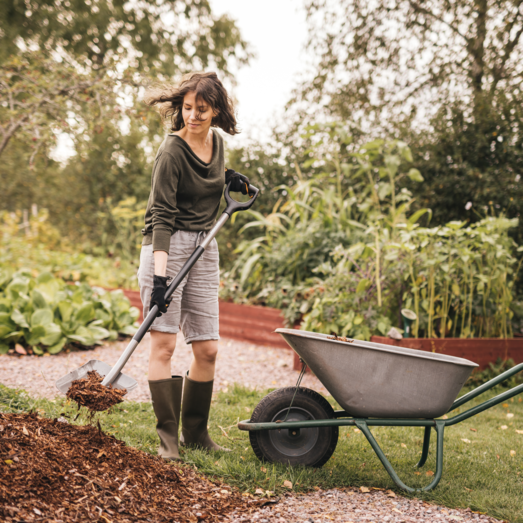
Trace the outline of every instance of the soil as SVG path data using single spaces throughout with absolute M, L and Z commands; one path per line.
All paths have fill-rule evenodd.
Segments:
M 88 371 L 87 377 L 73 381 L 66 395 L 70 399 L 77 403 L 79 406 L 84 406 L 92 413 L 106 410 L 119 403 L 123 402 L 123 398 L 128 391 L 124 389 L 113 388 L 111 384 L 107 387 L 101 384 L 104 378 L 95 371 Z
M 93 426 L 75 426 L 65 422 L 40 417 L 35 414 L 0 414 L 0 520 L 4 522 L 51 521 L 59 523 L 94 521 L 99 522 L 174 522 L 223 521 L 230 512 L 246 514 L 259 506 L 259 501 L 249 501 L 226 485 L 206 479 L 189 467 L 165 461 L 128 446 Z

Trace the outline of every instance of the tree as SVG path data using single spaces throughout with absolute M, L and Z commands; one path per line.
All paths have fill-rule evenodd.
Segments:
M 77 124 L 81 125 L 80 121 L 100 111 L 108 96 L 115 99 L 111 84 L 115 81 L 107 75 L 107 71 L 102 70 L 96 75 L 82 74 L 72 65 L 49 58 L 41 52 L 29 52 L 11 58 L 0 65 L 0 158 L 4 152 L 12 138 L 17 134 L 20 141 L 26 141 L 32 151 L 28 159 L 31 166 L 38 151 L 54 142 L 56 132 L 72 130 L 69 114 L 76 114 Z
M 399 135 L 411 146 L 416 165 L 423 174 L 425 183 L 412 188 L 421 207 L 430 207 L 434 210 L 433 222 L 440 223 L 453 219 L 479 220 L 487 212 L 504 213 L 518 217 L 523 209 L 523 192 L 520 181 L 523 165 L 522 147 L 523 103 L 523 0 L 377 0 L 369 3 L 363 0 L 308 0 L 306 5 L 310 27 L 309 49 L 315 54 L 313 76 L 301 85 L 290 104 L 298 113 L 297 122 L 317 113 L 358 122 L 367 133 L 377 136 Z M 518 239 L 523 241 L 523 224 L 519 225 Z M 311 105 L 319 110 L 311 111 Z
M 147 74 L 160 73 L 170 77 L 177 73 L 211 67 L 230 75 L 230 67 L 233 60 L 240 66 L 248 61 L 250 53 L 234 22 L 225 15 L 218 18 L 214 16 L 207 0 L 146 0 L 138 2 L 130 2 L 123 0 L 4 0 L 0 6 L 0 61 L 19 52 L 19 45 L 36 45 L 42 50 L 60 50 L 76 58 L 85 66 L 99 67 L 116 58 L 123 63 L 129 63 Z
M 372 3 L 362 0 L 307 0 L 307 10 L 311 36 L 307 46 L 317 55 L 314 78 L 302 86 L 298 98 L 319 104 L 322 97 L 327 97 L 326 110 L 350 118 L 366 115 L 375 124 L 385 126 L 398 117 L 412 119 L 416 113 L 427 122 L 426 116 L 436 114 L 441 106 L 458 102 L 467 104 L 465 116 L 476 122 L 498 104 L 513 105 L 522 102 L 521 82 L 523 78 L 521 37 L 523 33 L 523 0 L 378 0 Z

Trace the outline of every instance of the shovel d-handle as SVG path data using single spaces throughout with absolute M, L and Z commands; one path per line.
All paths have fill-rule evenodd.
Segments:
M 225 190 L 224 194 L 227 206 L 222 214 L 215 224 L 182 267 L 180 271 L 171 282 L 166 291 L 165 296 L 166 303 L 191 269 L 201 256 L 206 248 L 214 238 L 232 214 L 236 212 L 248 209 L 252 206 L 259 193 L 259 189 L 251 185 L 248 186 L 250 200 L 243 203 L 235 201 L 230 195 L 230 181 Z M 102 381 L 102 385 L 107 386 L 111 384 L 118 376 L 134 351 L 152 325 L 158 314 L 159 310 L 157 305 L 153 305 L 150 309 L 146 317 L 115 365 Z

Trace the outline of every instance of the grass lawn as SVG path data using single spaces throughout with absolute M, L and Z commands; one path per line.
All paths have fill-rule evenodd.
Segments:
M 206 475 L 218 477 L 241 490 L 253 493 L 258 488 L 277 494 L 288 490 L 283 487 L 284 480 L 292 481 L 295 491 L 304 492 L 317 486 L 323 488 L 351 486 L 369 486 L 391 489 L 403 494 L 393 483 L 363 435 L 352 428 L 340 428 L 340 438 L 334 455 L 322 469 L 291 468 L 281 465 L 260 463 L 250 447 L 248 435 L 236 428 L 237 421 L 247 419 L 258 402 L 266 393 L 255 392 L 235 386 L 230 392 L 219 394 L 213 404 L 210 423 L 210 433 L 218 443 L 232 449 L 231 453 L 208 454 L 196 450 L 184 451 L 184 459 Z M 516 430 L 523 431 L 523 396 L 520 396 L 455 426 L 447 427 L 445 435 L 443 479 L 433 491 L 415 496 L 425 500 L 452 507 L 470 508 L 513 523 L 523 523 L 523 434 L 518 434 Z M 435 470 L 435 431 L 432 438 L 430 457 L 421 471 L 414 468 L 421 452 L 423 428 L 370 428 L 403 481 L 410 486 L 420 487 L 429 483 L 432 477 L 426 473 Z M 157 443 L 154 414 L 150 405 L 126 402 L 114 408 L 111 414 L 103 413 L 99 417 L 103 429 L 128 443 L 147 452 L 156 453 Z M 42 416 L 54 417 L 64 414 L 72 421 L 76 415 L 76 406 L 58 397 L 55 401 L 30 399 L 25 393 L 0 386 L 0 411 L 24 411 L 35 408 Z M 484 400 L 506 389 L 499 389 L 484 395 Z M 87 420 L 82 413 L 74 423 L 85 424 Z M 475 399 L 470 405 L 478 404 L 481 400 Z

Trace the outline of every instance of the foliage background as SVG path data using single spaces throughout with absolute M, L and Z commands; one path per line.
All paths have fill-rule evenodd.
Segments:
M 219 243 L 224 276 L 223 297 L 282 306 L 290 322 L 316 309 L 317 289 L 329 288 L 342 311 L 328 313 L 345 319 L 306 325 L 366 336 L 400 324 L 398 312 L 401 303 L 421 307 L 419 329 L 427 335 L 445 335 L 448 328 L 466 336 L 484 334 L 480 318 L 506 318 L 489 332 L 507 336 L 523 328 L 518 247 L 523 240 L 520 216 L 522 157 L 521 127 L 523 2 L 470 0 L 458 3 L 443 0 L 421 3 L 412 0 L 365 2 L 358 0 L 306 0 L 310 38 L 308 49 L 313 62 L 287 105 L 284 125 L 275 126 L 270 144 L 253 142 L 228 152 L 228 166 L 244 173 L 263 190 L 254 215 L 238 215 L 221 234 Z M 20 2 L 8 0 L 0 6 L 0 180 L 3 244 L 8 246 L 2 263 L 14 269 L 48 270 L 89 283 L 135 287 L 142 217 L 149 190 L 151 162 L 164 134 L 159 117 L 140 102 L 144 86 L 155 81 L 172 81 L 189 70 L 215 69 L 230 89 L 234 89 L 234 71 L 247 64 L 254 54 L 231 18 L 214 16 L 208 1 L 182 0 L 145 1 L 135 5 L 118 0 L 53 0 Z M 449 232 L 449 221 L 462 223 L 456 230 L 465 231 L 457 248 L 461 249 L 470 224 L 494 224 L 504 250 L 498 259 L 484 253 L 471 281 L 472 299 L 445 289 L 446 275 L 435 276 L 432 298 L 415 294 L 429 291 L 430 268 L 420 266 L 421 284 L 408 280 L 404 251 L 393 259 L 391 247 L 401 239 L 399 224 Z M 365 277 L 356 277 L 356 266 L 339 266 L 347 251 L 365 244 Z M 62 164 L 53 159 L 52 150 L 64 131 L 74 145 L 75 154 Z M 481 278 L 500 265 L 497 290 L 484 304 Z M 345 328 L 346 308 L 362 315 L 364 303 L 367 311 L 361 332 Z M 421 246 L 417 262 L 427 257 L 427 246 Z M 339 292 L 354 285 L 357 292 Z M 38 221 L 39 233 L 31 232 Z M 479 256 L 479 244 L 472 250 Z

